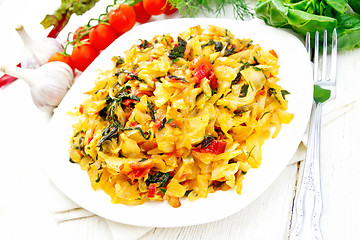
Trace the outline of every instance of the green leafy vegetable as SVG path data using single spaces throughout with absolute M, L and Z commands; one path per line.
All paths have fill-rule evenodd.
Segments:
M 247 94 L 249 85 L 247 84 L 243 84 L 245 85 L 242 85 L 240 93 L 240 97 L 245 97 Z
M 277 95 L 278 94 L 276 90 L 277 89 L 271 88 L 269 88 L 269 92 L 271 96 L 272 95 L 279 103 L 280 105 L 281 103 Z
M 138 46 L 143 49 L 151 48 L 153 45 L 146 40 L 141 40 L 140 38 L 140 40 L 142 43 Z
M 360 1 L 358 0 L 348 0 L 348 3 L 354 12 L 360 13 Z
M 126 74 L 130 77 L 137 80 L 142 82 L 145 83 L 146 83 L 145 80 L 144 80 L 137 75 L 125 69 L 121 69 L 121 70 L 116 72 L 115 75 L 115 76 L 119 76 L 121 73 L 125 73 Z
M 72 14 L 81 15 L 91 9 L 100 0 L 61 0 L 61 4 L 59 8 L 52 14 L 47 14 L 41 23 L 45 29 L 46 29 L 52 26 L 57 27 L 60 22 L 63 21 L 64 23 L 64 17 L 66 20 L 64 25 L 63 23 L 62 29 L 66 24 L 70 18 Z
M 206 43 L 201 45 L 202 49 L 203 48 L 207 46 L 210 46 L 215 45 L 215 41 L 212 39 L 211 39 Z
M 287 91 L 288 90 L 282 89 L 281 92 L 282 98 L 285 99 L 285 96 L 291 93 Z
M 227 57 L 235 53 L 236 53 L 235 48 L 235 47 L 233 44 L 231 47 L 226 49 L 224 55 L 224 57 Z
M 337 17 L 338 25 L 337 29 L 338 39 L 338 47 L 339 49 L 350 50 L 357 47 L 360 47 L 360 17 L 359 15 L 355 16 L 347 15 L 349 14 L 345 14 Z
M 118 67 L 124 63 L 126 61 L 120 56 L 114 56 L 113 59 L 115 63 L 115 67 Z
M 211 135 L 205 135 L 204 139 L 199 144 L 195 145 L 196 147 L 201 145 L 201 148 L 205 148 L 209 146 L 215 139 L 216 141 L 216 137 L 215 137 Z
M 97 183 L 99 183 L 100 180 L 103 173 L 99 174 L 98 172 L 97 177 L 98 178 L 94 181 Z
M 266 0 L 259 0 L 255 7 L 255 12 L 257 17 L 264 20 L 266 24 L 276 27 L 283 27 L 290 28 L 304 36 L 309 32 L 310 32 L 313 39 L 316 31 L 322 32 L 327 29 L 330 36 L 334 28 L 337 28 L 338 38 L 338 50 L 349 50 L 360 46 L 360 19 L 359 15 L 352 15 L 345 13 L 347 9 L 348 0 Z M 323 42 L 323 34 L 320 34 L 320 41 Z M 328 39 L 329 43 L 331 43 L 331 35 Z M 358 6 L 354 3 L 355 9 Z
M 169 53 L 168 57 L 173 60 L 184 57 L 184 53 L 186 48 L 187 42 L 180 37 L 178 37 L 178 44 L 176 46 L 172 47 Z
M 147 103 L 147 107 L 149 108 L 150 112 L 151 119 L 154 121 L 156 121 L 155 115 L 155 111 L 154 107 L 155 107 L 154 103 L 148 100 Z
M 315 102 L 320 102 L 322 103 L 329 99 L 331 95 L 331 91 L 327 89 L 324 89 L 317 85 L 314 85 L 314 94 L 313 92 Z
M 159 132 L 164 128 L 167 121 L 166 118 L 163 118 L 161 121 L 161 122 L 160 126 L 158 130 Z
M 157 187 L 163 187 L 165 185 L 169 178 L 169 172 L 166 173 L 158 172 L 157 173 L 153 175 L 149 174 L 147 180 L 145 182 L 148 184 L 155 183 L 159 183 L 159 186 Z
M 171 79 L 181 81 L 184 83 L 186 83 L 187 82 L 185 78 L 176 76 L 170 74 L 167 76 Z

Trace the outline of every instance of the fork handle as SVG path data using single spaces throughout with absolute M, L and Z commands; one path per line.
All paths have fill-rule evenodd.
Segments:
M 321 126 L 322 104 L 314 102 L 312 108 L 308 138 L 307 154 L 306 155 L 304 170 L 299 192 L 295 205 L 296 213 L 296 221 L 289 237 L 290 240 L 303 239 L 314 239 L 323 240 L 320 228 L 320 217 L 322 209 L 322 196 L 321 191 L 320 168 L 320 146 Z

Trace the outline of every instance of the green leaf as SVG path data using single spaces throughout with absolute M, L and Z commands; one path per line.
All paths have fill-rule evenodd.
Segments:
M 305 37 L 308 31 L 311 33 L 311 42 L 314 42 L 315 31 L 319 31 L 320 43 L 323 43 L 323 34 L 324 30 L 328 30 L 328 44 L 331 44 L 331 34 L 334 28 L 337 28 L 338 38 L 338 50 L 350 50 L 357 47 L 360 47 L 360 15 L 356 14 L 350 15 L 345 12 L 347 8 L 348 0 L 263 0 L 258 0 L 255 8 L 255 12 L 257 17 L 264 20 L 266 24 L 276 27 L 280 27 L 291 28 Z M 360 0 L 354 0 L 349 2 L 355 10 L 360 12 Z
M 347 2 L 349 1 L 345 0 L 325 0 L 325 2 L 333 8 L 333 9 L 342 14 L 343 12 L 344 14 L 347 8 Z
M 348 0 L 348 3 L 354 12 L 360 13 L 360 1 L 358 0 Z
M 288 8 L 284 6 L 284 2 L 281 0 L 266 0 L 260 1 L 262 0 L 258 1 L 255 7 L 255 13 L 257 17 L 264 20 L 266 24 L 277 27 L 283 27 L 288 26 L 287 13 L 288 15 Z
M 314 92 L 313 94 L 315 102 L 320 102 L 322 103 L 329 99 L 331 95 L 331 91 L 327 89 L 324 89 L 317 85 L 314 85 Z
M 326 28 L 330 33 L 335 28 L 337 24 L 337 20 L 334 18 L 312 14 L 305 12 L 299 10 L 289 9 L 288 16 L 288 21 L 289 23 L 295 31 L 305 36 L 307 32 L 313 33 L 317 31 L 323 32 Z M 322 40 L 322 35 L 324 34 L 320 34 L 321 36 L 320 40 Z
M 337 33 L 338 35 L 338 47 L 339 49 L 350 50 L 356 47 L 360 47 L 360 15 L 354 16 L 347 14 L 342 14 L 337 17 L 338 23 Z

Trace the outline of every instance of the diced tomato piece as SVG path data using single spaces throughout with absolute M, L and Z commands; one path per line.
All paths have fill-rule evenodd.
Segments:
M 276 51 L 272 49 L 268 51 L 270 52 L 269 53 L 273 55 L 274 57 L 278 58 L 278 56 L 276 52 L 274 52 Z
M 132 103 L 136 101 L 132 99 L 126 99 L 122 101 L 122 103 L 124 106 L 128 106 Z
M 199 82 L 204 78 L 209 76 L 210 74 L 210 70 L 208 66 L 203 63 L 200 66 L 195 69 L 195 73 L 194 74 L 198 81 Z
M 132 110 L 128 113 L 124 114 L 124 115 L 126 118 L 127 121 L 131 115 L 133 110 Z
M 224 182 L 214 181 L 212 183 L 214 190 L 218 190 L 222 188 L 221 187 L 223 183 Z
M 212 143 L 205 148 L 203 148 L 199 149 L 200 152 L 205 153 L 220 154 L 225 152 L 226 144 L 228 144 L 224 141 L 214 140 Z
M 181 157 L 183 155 L 184 151 L 183 149 L 176 149 L 176 146 L 173 151 L 165 154 L 170 157 L 170 156 L 174 155 L 178 157 Z
M 218 86 L 218 82 L 216 77 L 214 73 L 214 72 L 211 71 L 209 78 L 210 82 L 210 86 L 213 90 L 217 88 Z
M 124 168 L 124 164 L 121 164 L 119 168 L 119 171 L 122 171 Z
M 153 198 L 155 196 L 156 188 L 156 184 L 152 183 L 149 185 L 148 197 L 151 198 Z
M 208 56 L 204 55 L 201 55 L 197 57 L 191 62 L 190 68 L 191 70 L 194 69 L 198 68 L 201 64 L 205 64 L 208 68 L 209 69 L 213 68 L 212 67 L 212 63 L 210 61 Z
M 133 127 L 137 125 L 138 125 L 138 123 L 133 121 L 129 122 L 129 127 Z
M 171 206 L 175 208 L 177 208 L 181 206 L 181 203 L 178 197 L 172 197 L 170 195 L 168 201 Z
M 161 125 L 161 120 L 157 119 L 155 122 L 154 127 L 157 129 L 159 129 Z
M 153 92 L 152 91 L 142 90 L 138 89 L 140 88 L 131 88 L 131 94 L 139 97 L 142 97 L 143 95 L 154 96 Z
M 80 113 L 83 114 L 83 105 L 80 105 L 79 110 Z
M 158 59 L 158 58 L 150 56 L 149 61 L 151 62 Z
M 134 179 L 139 179 L 144 177 L 148 174 L 150 170 L 153 166 L 153 162 L 149 160 L 148 161 L 142 162 L 136 162 L 130 163 L 130 167 L 133 171 L 129 174 L 129 178 Z
M 266 95 L 266 91 L 263 89 L 259 91 L 259 95 L 263 96 Z
M 182 126 L 182 122 L 181 122 L 177 120 L 171 120 L 173 121 L 169 121 L 169 125 L 174 128 L 181 128 Z

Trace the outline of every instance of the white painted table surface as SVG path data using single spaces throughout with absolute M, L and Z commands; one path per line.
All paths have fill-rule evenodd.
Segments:
M 19 80 L 0 90 L 0 187 L 1 191 L 0 204 L 0 239 L 95 239 L 112 239 L 105 220 L 98 217 L 91 217 L 57 223 L 49 212 L 48 180 L 38 159 L 34 157 L 46 128 L 48 118 L 33 105 L 27 84 Z M 322 131 L 322 160 L 321 165 L 323 201 L 323 209 L 321 224 L 324 239 L 360 239 L 360 149 L 359 145 L 360 125 L 359 86 L 360 82 L 360 49 L 340 53 L 338 59 L 338 99 L 351 97 L 358 100 L 350 111 L 328 124 Z M 230 217 L 216 222 L 195 226 L 176 228 L 155 228 L 142 237 L 141 240 L 162 239 L 287 239 L 289 221 L 292 203 L 297 181 L 302 169 L 302 164 L 293 164 L 286 167 L 279 178 L 255 201 L 244 209 Z M 23 44 L 14 29 L 15 24 L 23 24 L 31 36 L 38 38 L 46 36 L 48 32 L 39 24 L 46 13 L 52 13 L 60 3 L 60 0 L 47 1 L 43 0 L 0 0 L 0 62 L 16 64 L 20 61 L 23 49 Z M 78 26 L 86 23 L 88 19 L 103 12 L 106 5 L 112 1 L 101 0 L 95 8 L 81 17 L 73 17 L 68 25 L 58 38 L 64 41 L 67 32 L 75 30 Z

